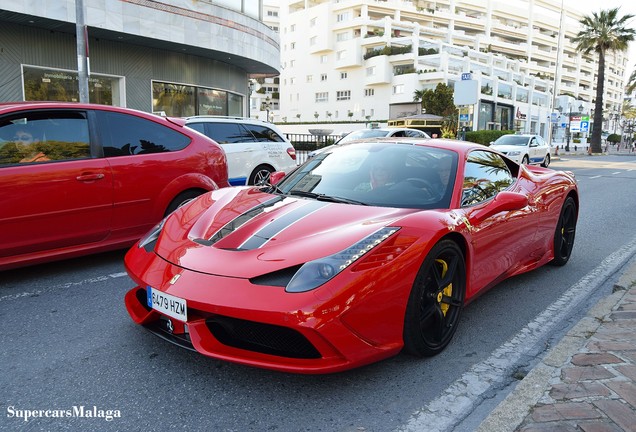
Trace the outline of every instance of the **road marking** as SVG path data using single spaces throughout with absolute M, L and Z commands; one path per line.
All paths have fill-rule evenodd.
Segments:
M 600 175 L 596 175 L 598 176 L 594 176 L 588 177 L 591 179 L 595 179 L 603 177 Z
M 0 297 L 0 302 L 15 300 L 26 297 L 37 296 L 41 294 L 67 288 L 101 282 L 115 278 L 127 276 L 127 272 L 121 272 L 87 279 L 77 282 L 73 282 L 52 286 L 41 290 L 37 290 L 28 292 L 24 292 L 16 294 L 7 295 Z
M 629 243 L 610 255 L 598 266 L 577 282 L 549 307 L 528 324 L 511 339 L 495 350 L 488 359 L 475 365 L 427 405 L 414 413 L 409 421 L 397 430 L 404 432 L 414 432 L 418 431 L 437 432 L 451 431 L 467 417 L 485 400 L 500 388 L 509 383 L 512 372 L 521 359 L 527 357 L 538 342 L 547 338 L 563 320 L 554 320 L 555 316 L 566 317 L 599 286 L 607 280 L 636 253 L 636 237 Z
M 616 175 L 621 173 L 620 172 L 613 172 L 612 175 Z

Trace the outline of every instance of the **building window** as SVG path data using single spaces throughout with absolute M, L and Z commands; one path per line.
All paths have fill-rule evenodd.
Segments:
M 336 41 L 339 42 L 345 41 L 350 39 L 350 33 L 348 32 L 341 32 L 336 34 Z
M 327 74 L 325 73 L 323 74 L 321 74 L 320 79 L 322 81 L 327 81 Z
M 310 27 L 314 27 L 316 24 L 316 19 L 315 17 L 311 19 L 310 22 Z
M 24 86 L 25 101 L 31 101 L 35 100 L 77 102 L 79 101 L 79 87 L 76 71 L 69 71 L 58 69 L 50 69 L 27 66 L 23 66 Z M 111 77 L 92 74 L 89 78 L 89 102 L 117 106 L 121 106 L 120 93 L 121 77 Z
M 347 79 L 348 75 L 348 73 L 346 72 L 341 72 L 340 74 L 340 78 L 343 79 Z
M 163 82 L 153 81 L 152 84 L 153 104 L 152 108 L 154 112 L 162 112 L 169 116 L 182 117 L 194 115 L 218 115 L 243 116 L 243 97 L 239 95 L 221 90 L 176 84 Z
M 290 32 L 294 32 L 296 27 L 295 23 L 294 25 L 293 23 L 290 27 Z
M 397 85 L 393 86 L 393 94 L 395 95 L 399 94 L 403 94 L 404 92 L 404 85 L 402 84 Z
M 365 97 L 374 96 L 374 89 L 368 88 L 364 90 L 364 93 Z
M 277 17 L 278 15 L 278 11 L 276 11 L 268 10 L 267 12 L 268 16 L 272 16 Z
M 350 100 L 351 98 L 351 91 L 349 90 L 345 91 L 337 91 L 336 96 L 337 101 Z
M 313 80 L 313 75 L 307 75 L 306 77 L 306 81 L 307 83 L 311 83 Z
M 347 57 L 347 52 L 346 50 L 342 50 L 337 52 L 337 60 L 341 60 Z
M 321 55 L 320 59 L 320 63 L 322 63 L 323 64 L 328 62 L 328 56 L 326 55 Z
M 315 102 L 319 103 L 320 102 L 328 102 L 328 92 L 319 92 L 315 94 Z
M 295 60 L 290 60 L 290 67 L 295 67 Z
M 376 73 L 376 68 L 377 67 L 374 66 L 366 68 L 366 75 L 369 76 L 374 76 Z
M 349 12 L 345 12 L 337 15 L 337 22 L 341 22 L 348 21 L 349 19 L 350 14 Z
M 296 45 L 295 41 L 294 43 L 293 41 L 290 45 L 290 49 L 293 50 L 295 49 Z

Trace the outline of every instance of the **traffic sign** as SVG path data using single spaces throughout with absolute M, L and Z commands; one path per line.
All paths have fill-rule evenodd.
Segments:
M 472 78 L 472 73 L 462 73 L 461 76 L 461 80 L 471 80 Z

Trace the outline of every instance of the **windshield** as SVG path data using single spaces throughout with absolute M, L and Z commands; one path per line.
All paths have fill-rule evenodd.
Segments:
M 496 140 L 492 145 L 504 145 L 523 146 L 527 146 L 529 139 L 527 136 L 511 135 L 503 135 Z
M 323 200 L 378 206 L 404 208 L 448 208 L 454 184 L 458 155 L 453 151 L 429 147 L 390 143 L 360 143 L 353 145 L 339 146 L 327 152 L 318 155 L 308 161 L 278 184 L 277 193 L 294 195 Z

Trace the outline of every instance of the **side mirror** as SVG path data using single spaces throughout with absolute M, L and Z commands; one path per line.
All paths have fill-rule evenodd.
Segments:
M 520 210 L 528 205 L 528 197 L 519 193 L 506 191 L 502 191 L 497 194 L 491 202 L 481 209 L 476 211 L 470 218 L 472 222 L 477 223 L 482 221 L 493 215 L 503 211 L 509 211 Z
M 279 171 L 270 174 L 269 179 L 269 184 L 274 185 L 278 184 L 285 176 L 285 172 Z
M 494 141 L 490 141 L 489 145 L 493 145 L 494 143 Z

